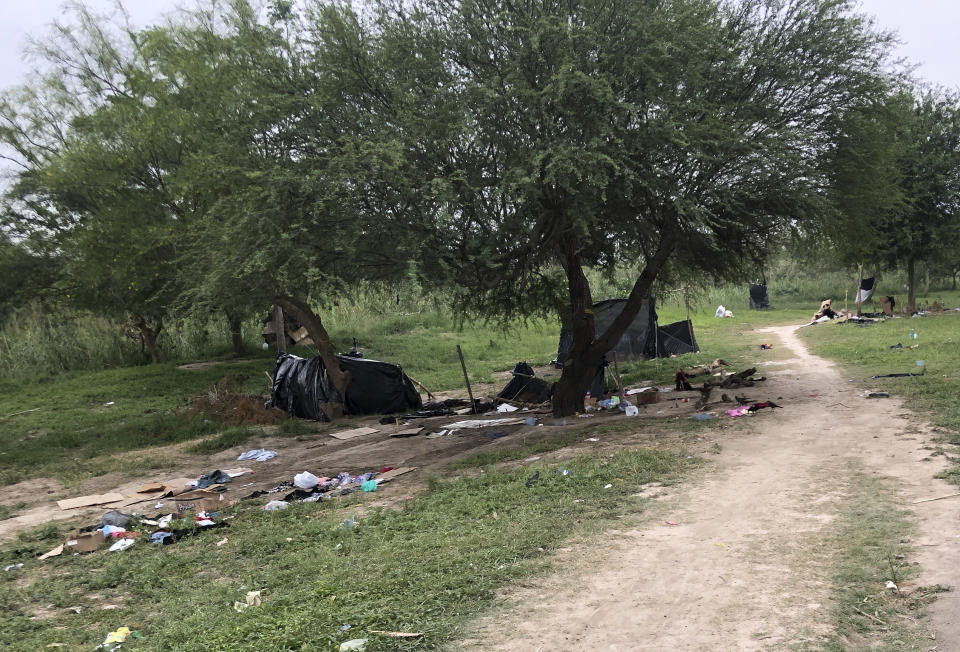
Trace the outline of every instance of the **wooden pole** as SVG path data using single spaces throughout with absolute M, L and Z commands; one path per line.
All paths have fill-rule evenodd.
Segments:
M 684 286 L 684 297 L 689 337 L 692 345 L 695 341 L 692 325 L 690 304 L 689 299 L 689 286 Z M 657 353 L 659 357 L 659 351 Z
M 612 351 L 615 373 L 615 377 L 618 389 L 619 397 L 622 403 L 626 398 L 623 389 L 622 382 L 619 370 L 617 354 L 616 351 Z
M 476 407 L 469 380 L 467 370 L 462 352 L 461 346 L 457 343 L 457 350 L 462 369 L 466 384 L 471 405 L 471 413 L 476 413 Z
M 278 355 L 282 353 L 286 353 L 286 334 L 283 310 L 279 305 L 275 305 L 274 316 L 274 329 L 277 340 L 277 349 Z

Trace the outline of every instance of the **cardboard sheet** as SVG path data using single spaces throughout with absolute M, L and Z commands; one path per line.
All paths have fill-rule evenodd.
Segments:
M 478 429 L 488 427 L 512 425 L 521 424 L 525 422 L 525 418 L 500 418 L 496 419 L 488 419 L 486 420 L 480 419 L 460 421 L 444 425 L 443 428 L 448 429 Z
M 58 506 L 64 510 L 88 506 L 100 505 L 128 500 L 125 495 L 118 493 L 106 493 L 108 494 L 91 495 L 57 501 Z
M 62 544 L 42 555 L 37 559 L 41 560 L 46 560 L 46 559 L 61 555 L 63 552 L 65 546 L 66 545 Z
M 166 485 L 162 483 L 150 483 L 135 489 L 135 494 L 149 494 L 161 492 L 165 491 Z
M 95 551 L 107 545 L 108 539 L 99 531 L 72 534 L 67 538 L 63 549 L 71 553 L 86 553 Z
M 366 427 L 358 428 L 334 433 L 330 433 L 330 436 L 342 440 L 346 440 L 361 436 L 375 433 L 380 431 L 378 429 Z

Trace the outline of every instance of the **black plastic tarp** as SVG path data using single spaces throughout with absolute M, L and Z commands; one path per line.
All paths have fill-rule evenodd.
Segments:
M 870 300 L 874 294 L 875 288 L 875 277 L 869 277 L 861 280 L 859 292 L 860 302 L 861 304 Z
M 770 309 L 771 305 L 766 284 L 765 283 L 759 284 L 751 283 L 749 291 L 749 303 L 751 309 Z
M 655 310 L 655 299 L 651 296 L 643 302 L 637 316 L 611 352 L 606 353 L 608 359 L 612 359 L 612 351 L 616 351 L 618 360 L 647 359 L 656 357 L 657 351 L 656 337 L 657 317 Z M 623 310 L 626 300 L 622 299 L 610 299 L 593 304 L 596 334 L 602 334 Z M 561 331 L 557 357 L 555 363 L 560 366 L 567 359 L 573 342 L 573 334 L 571 329 L 564 327 Z
M 525 362 L 518 362 L 513 371 L 513 378 L 498 395 L 498 398 L 536 404 L 542 403 L 550 399 L 553 389 L 553 385 L 535 376 L 534 370 Z
M 344 404 L 344 414 L 354 415 L 385 414 L 415 410 L 422 408 L 422 399 L 411 381 L 403 372 L 400 366 L 373 360 L 336 355 L 341 369 L 350 373 L 351 379 Z M 277 357 L 272 394 L 268 406 L 281 409 L 293 416 L 321 421 L 329 421 L 322 406 L 332 400 L 339 401 L 339 395 L 335 388 L 329 383 L 322 358 L 318 357 L 306 359 L 289 354 L 281 354 Z
M 661 357 L 668 357 L 672 355 L 682 355 L 687 353 L 698 352 L 699 348 L 694 335 L 692 324 L 689 320 L 682 320 L 658 328 L 658 337 L 657 341 L 658 353 Z

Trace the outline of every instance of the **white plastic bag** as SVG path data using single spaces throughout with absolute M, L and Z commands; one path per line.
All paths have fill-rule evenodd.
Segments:
M 722 305 L 719 305 L 715 313 L 715 317 L 718 318 L 723 318 L 725 315 L 726 311 L 725 307 L 721 304 Z
M 298 488 L 304 490 L 309 490 L 315 487 L 319 484 L 319 478 L 311 473 L 304 471 L 304 472 L 297 474 L 294 479 L 294 485 Z

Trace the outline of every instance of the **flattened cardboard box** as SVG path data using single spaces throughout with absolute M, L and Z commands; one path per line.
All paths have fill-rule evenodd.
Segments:
M 231 501 L 224 499 L 223 495 L 216 492 L 203 490 L 199 490 L 179 495 L 173 498 L 164 500 L 165 505 L 176 505 L 178 513 L 203 511 L 208 512 L 218 511 L 231 505 Z
M 70 534 L 64 544 L 64 550 L 73 553 L 85 553 L 92 552 L 101 548 L 107 544 L 108 540 L 100 531 L 94 531 L 92 532 Z

